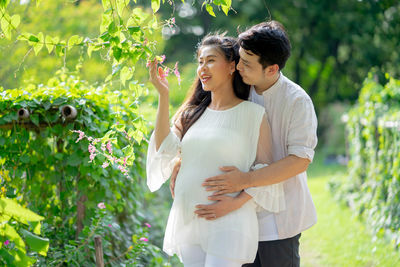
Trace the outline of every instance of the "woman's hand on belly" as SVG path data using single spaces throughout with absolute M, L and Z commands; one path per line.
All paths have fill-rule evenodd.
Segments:
M 224 195 L 220 196 L 210 196 L 209 199 L 217 202 L 211 204 L 205 205 L 196 205 L 195 213 L 198 217 L 203 218 L 207 220 L 214 220 L 218 218 L 222 217 L 240 208 L 244 204 L 239 198 Z

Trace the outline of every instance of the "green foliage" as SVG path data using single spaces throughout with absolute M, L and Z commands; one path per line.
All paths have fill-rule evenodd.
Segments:
M 109 91 L 106 86 L 91 87 L 87 82 L 60 73 L 60 77 L 54 77 L 45 85 L 31 85 L 23 89 L 6 90 L 1 93 L 0 110 L 0 142 L 2 146 L 0 153 L 1 169 L 9 173 L 11 178 L 2 184 L 6 189 L 7 197 L 18 198 L 24 203 L 29 203 L 30 208 L 39 212 L 45 217 L 45 236 L 53 240 L 49 255 L 48 264 L 59 257 L 64 258 L 68 255 L 78 262 L 94 260 L 80 257 L 89 250 L 94 255 L 93 248 L 87 248 L 80 254 L 65 249 L 65 241 L 74 242 L 76 248 L 82 245 L 79 241 L 84 239 L 88 234 L 84 227 L 76 242 L 78 223 L 78 203 L 83 202 L 86 216 L 81 223 L 88 226 L 95 213 L 95 204 L 104 201 L 109 205 L 114 217 L 114 222 L 123 226 L 118 233 L 107 232 L 103 237 L 114 245 L 104 248 L 108 259 L 124 254 L 117 262 L 130 259 L 123 251 L 132 245 L 137 248 L 128 237 L 138 233 L 132 232 L 141 228 L 144 218 L 139 211 L 144 200 L 142 177 L 144 176 L 143 157 L 145 146 L 142 145 L 147 132 L 146 122 L 138 115 L 137 93 L 143 91 L 143 85 L 130 82 L 131 91 Z M 89 139 L 76 142 L 77 136 L 70 130 L 82 130 L 87 135 L 96 137 L 98 145 L 111 143 L 113 154 L 98 153 L 91 164 L 88 160 L 88 151 Z M 60 110 L 67 104 L 76 108 L 78 117 L 74 120 L 69 120 L 60 115 Z M 28 119 L 18 120 L 17 112 L 22 108 L 28 110 L 30 114 Z M 31 235 L 24 235 L 38 246 L 44 246 L 38 239 L 33 240 Z M 128 167 L 128 175 L 124 175 L 120 170 L 121 166 Z M 111 163 L 107 168 L 101 168 L 100 164 L 107 161 Z M 145 255 L 151 251 L 143 247 L 141 254 Z M 140 256 L 143 263 L 150 260 Z M 112 240 L 117 234 L 122 238 Z
M 400 115 L 400 81 L 386 75 L 387 83 L 382 85 L 376 81 L 377 77 L 371 73 L 365 81 L 357 104 L 349 111 L 347 127 L 349 144 L 350 161 L 348 166 L 349 170 L 349 176 L 347 181 L 334 186 L 340 199 L 345 200 L 372 225 L 373 232 L 377 235 L 388 235 L 396 247 L 400 245 L 400 174 L 399 170 L 400 158 L 400 127 L 398 119 Z
M 49 246 L 49 239 L 40 237 L 41 231 L 41 222 L 44 218 L 40 216 L 28 209 L 23 207 L 14 200 L 3 197 L 0 197 L 0 263 L 9 266 L 29 266 L 36 262 L 36 258 L 26 255 L 27 251 L 26 246 L 28 246 L 31 253 L 34 253 L 46 256 Z M 9 181 L 8 172 L 2 171 L 1 180 Z

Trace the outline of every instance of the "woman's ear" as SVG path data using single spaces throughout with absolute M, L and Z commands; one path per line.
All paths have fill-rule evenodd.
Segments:
M 231 75 L 235 72 L 236 68 L 236 64 L 235 61 L 232 61 L 230 64 L 230 71 L 229 71 Z

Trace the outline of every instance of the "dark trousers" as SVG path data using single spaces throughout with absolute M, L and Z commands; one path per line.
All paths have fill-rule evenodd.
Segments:
M 256 258 L 254 263 L 242 265 L 242 267 L 300 267 L 299 241 L 301 234 L 299 234 L 291 238 L 279 240 L 269 241 L 265 241 L 259 242 L 258 250 Z

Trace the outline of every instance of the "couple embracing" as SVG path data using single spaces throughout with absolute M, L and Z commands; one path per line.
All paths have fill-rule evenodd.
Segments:
M 147 183 L 151 191 L 159 189 L 162 184 L 171 177 L 171 191 L 174 197 L 165 233 L 163 250 L 170 255 L 177 254 L 185 267 L 286 266 L 300 266 L 299 239 L 302 232 L 316 223 L 316 213 L 307 184 L 306 170 L 313 158 L 317 139 L 316 135 L 317 121 L 312 101 L 302 88 L 285 77 L 281 71 L 290 55 L 291 44 L 282 25 L 275 21 L 269 21 L 254 26 L 239 35 L 238 39 L 219 35 L 206 35 L 197 48 L 197 75 L 191 94 L 175 115 L 171 128 L 169 121 L 169 85 L 156 61 L 150 65 L 150 80 L 159 92 L 159 99 L 155 130 L 151 137 L 147 157 Z M 182 161 L 179 167 L 175 164 L 177 157 Z

